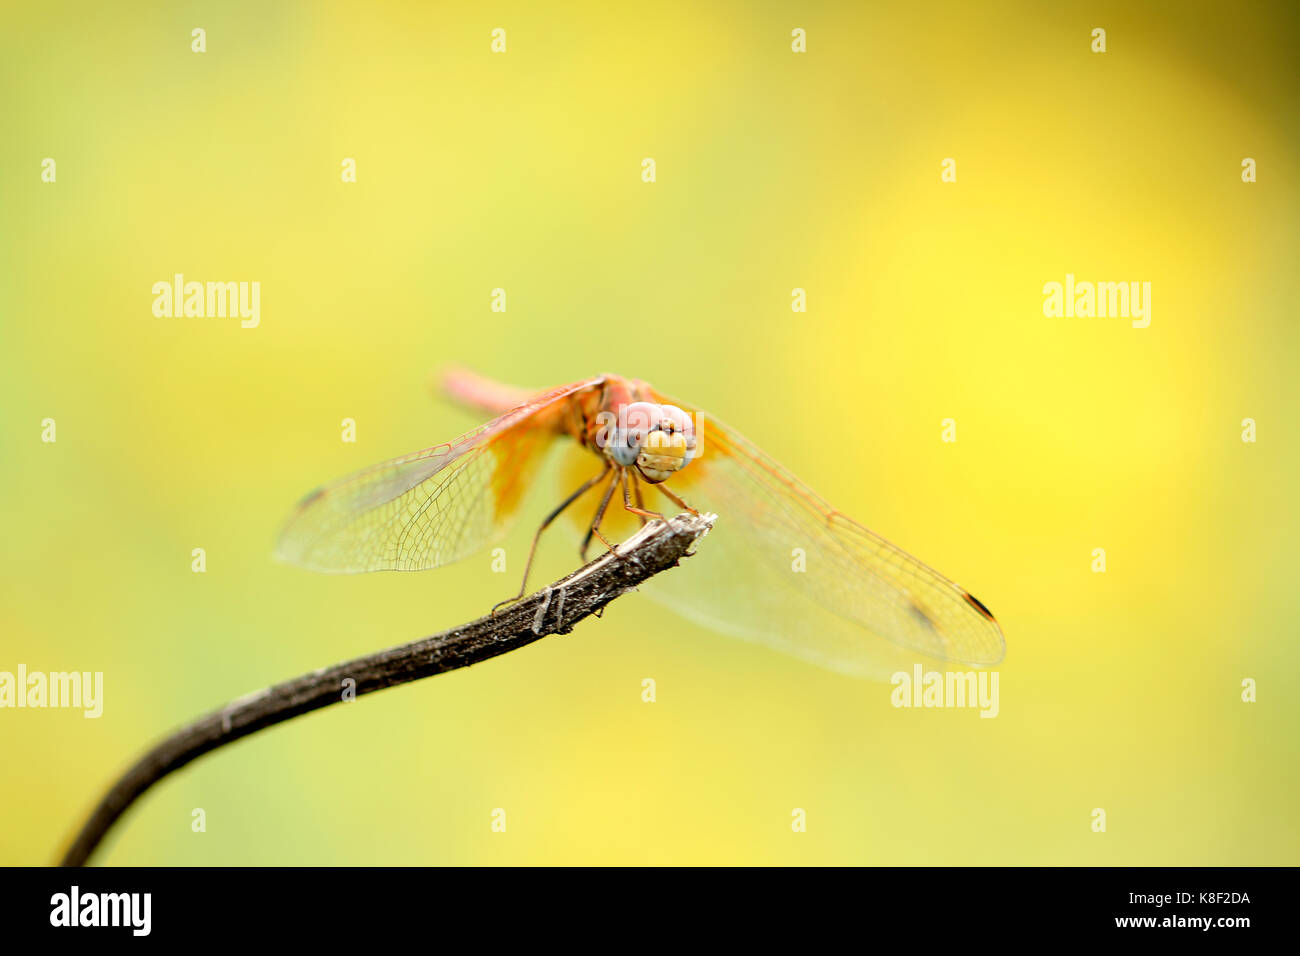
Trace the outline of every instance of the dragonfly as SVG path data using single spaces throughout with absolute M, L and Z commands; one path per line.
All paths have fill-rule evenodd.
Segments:
M 594 539 L 611 550 L 624 531 L 664 517 L 659 508 L 706 509 L 719 515 L 717 524 L 685 569 L 649 580 L 644 592 L 673 611 L 707 628 L 759 643 L 842 674 L 881 679 L 926 660 L 990 666 L 1004 658 L 1005 638 L 991 611 L 970 592 L 837 510 L 730 426 L 637 380 L 608 373 L 538 393 L 493 381 L 466 370 L 451 369 L 442 380 L 450 398 L 496 417 L 460 438 L 385 462 L 314 490 L 303 498 L 282 529 L 275 551 L 278 559 L 316 571 L 342 573 L 438 568 L 482 551 L 508 534 L 548 452 L 557 444 L 566 446 L 569 494 L 545 516 L 533 537 L 519 593 L 502 604 L 522 598 L 542 533 L 564 513 L 572 517 L 583 561 Z M 654 614 L 656 627 L 670 620 Z

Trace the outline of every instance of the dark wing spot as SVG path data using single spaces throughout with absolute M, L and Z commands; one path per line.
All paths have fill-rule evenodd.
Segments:
M 977 610 L 986 618 L 990 621 L 996 623 L 994 616 L 985 605 L 968 592 L 962 592 L 966 601 Z
M 298 504 L 298 508 L 304 508 L 324 494 L 325 489 L 323 486 L 315 489 L 310 492 L 301 499 Z
M 909 607 L 913 615 L 929 630 L 937 632 L 935 624 L 922 608 L 913 601 Z

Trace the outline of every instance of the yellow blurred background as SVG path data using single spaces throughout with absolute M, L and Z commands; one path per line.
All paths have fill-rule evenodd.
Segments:
M 517 585 L 482 557 L 428 573 L 322 576 L 271 562 L 273 536 L 297 498 L 325 480 L 457 436 L 479 420 L 430 394 L 430 371 L 451 362 L 539 389 L 606 371 L 643 378 L 733 424 L 839 507 L 967 586 L 996 612 L 1008 639 L 996 720 L 969 710 L 895 710 L 888 685 L 850 679 L 674 619 L 642 594 L 619 599 L 602 619 L 499 659 L 298 719 L 221 750 L 166 780 L 122 821 L 96 860 L 108 864 L 856 864 L 1300 864 L 1297 824 L 1297 404 L 1297 21 L 1283 4 L 613 4 L 59 3 L 7 7 L 0 37 L 0 494 L 0 669 L 103 671 L 105 712 L 0 709 L 0 863 L 51 863 L 111 779 L 163 732 L 264 685 L 475 618 Z M 151 286 L 180 272 L 192 280 L 261 282 L 261 322 L 153 316 Z M 1152 282 L 1152 321 L 1044 317 L 1042 285 L 1065 278 Z M 517 558 L 558 491 L 545 479 L 505 547 Z M 571 544 L 559 536 L 544 545 L 537 585 L 573 567 Z M 792 808 L 807 810 L 807 833 L 791 832 Z M 1242 158 L 1257 160 L 1258 182 L 1241 181 Z M 791 311 L 791 289 L 807 290 L 807 313 Z M 490 311 L 492 289 L 507 290 L 507 312 Z M 206 549 L 207 573 L 191 572 L 192 549 Z M 1257 680 L 1258 702 L 1241 702 L 1244 678 Z M 356 443 L 340 441 L 342 419 L 357 421 Z M 356 158 L 356 183 L 341 182 L 343 158 Z

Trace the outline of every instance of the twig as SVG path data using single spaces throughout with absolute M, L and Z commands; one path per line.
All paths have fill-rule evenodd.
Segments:
M 239 699 L 169 736 L 139 760 L 103 797 L 62 860 L 62 866 L 83 866 L 116 820 L 154 783 L 202 755 L 259 730 L 344 699 L 345 680 L 354 681 L 353 693 L 361 695 L 473 664 L 526 645 L 552 633 L 569 633 L 575 624 L 593 613 L 599 615 L 609 602 L 654 575 L 676 565 L 694 542 L 711 528 L 716 516 L 682 514 L 665 523 L 652 521 L 619 547 L 617 555 L 608 553 L 561 580 L 498 613 L 445 632 L 299 677 Z

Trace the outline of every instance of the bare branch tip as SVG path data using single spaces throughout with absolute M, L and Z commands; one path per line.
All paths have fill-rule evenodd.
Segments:
M 340 689 L 347 682 L 353 697 L 468 666 L 524 646 L 552 633 L 570 633 L 578 622 L 592 615 L 600 617 L 611 602 L 659 572 L 676 567 L 692 546 L 712 528 L 717 515 L 683 513 L 664 521 L 650 522 L 620 546 L 551 585 L 507 607 L 498 606 L 482 618 L 426 638 L 313 672 L 239 698 L 172 734 L 139 759 L 105 794 L 61 860 L 64 866 L 83 866 L 114 824 L 139 797 L 159 780 L 208 752 L 273 725 L 346 699 Z M 548 612 L 557 591 L 556 610 L 548 624 Z

